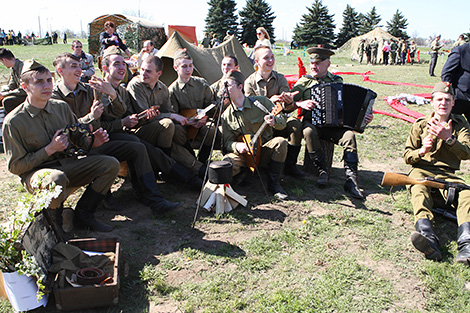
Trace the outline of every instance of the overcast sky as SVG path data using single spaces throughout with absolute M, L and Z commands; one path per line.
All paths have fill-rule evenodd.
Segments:
M 7 30 L 12 29 L 16 32 L 20 30 L 24 33 L 34 31 L 38 36 L 40 23 L 43 37 L 46 31 L 71 29 L 77 32 L 82 31 L 88 31 L 88 24 L 95 18 L 104 14 L 121 13 L 125 14 L 138 15 L 164 25 L 195 25 L 198 39 L 202 37 L 208 9 L 208 0 L 175 0 L 171 1 L 161 0 L 126 0 L 92 1 L 88 0 L 74 1 L 59 1 L 53 0 L 31 1 L 20 1 L 10 2 L 9 8 L 16 12 L 8 11 L 3 6 L 0 21 L 0 27 Z M 343 1 L 323 0 L 323 4 L 328 7 L 330 14 L 334 14 L 334 21 L 338 30 L 342 24 L 342 13 L 348 3 L 358 12 L 367 13 L 374 5 L 382 19 L 380 24 L 386 30 L 386 24 L 398 9 L 408 21 L 407 33 L 411 36 L 427 37 L 441 34 L 444 39 L 456 39 L 460 33 L 470 32 L 470 0 L 450 0 L 446 1 L 430 0 L 357 0 Z M 273 0 L 268 2 L 271 6 L 275 16 L 274 25 L 276 38 L 290 40 L 295 26 L 300 20 L 302 15 L 308 12 L 306 6 L 311 7 L 313 1 L 297 0 Z M 236 0 L 238 11 L 245 6 L 246 0 Z

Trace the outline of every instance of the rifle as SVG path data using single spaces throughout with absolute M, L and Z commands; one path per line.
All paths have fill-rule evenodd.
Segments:
M 430 177 L 426 177 L 423 179 L 417 179 L 411 178 L 406 175 L 387 172 L 385 172 L 382 181 L 381 185 L 384 186 L 392 186 L 421 184 L 428 187 L 447 190 L 446 205 L 451 205 L 455 198 L 456 193 L 462 190 L 470 190 L 470 186 L 465 184 L 456 183 Z

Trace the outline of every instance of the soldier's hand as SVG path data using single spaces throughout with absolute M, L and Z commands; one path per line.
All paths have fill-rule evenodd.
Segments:
M 423 139 L 423 144 L 421 148 L 420 148 L 418 152 L 421 157 L 428 152 L 430 152 L 434 143 L 434 140 L 432 135 L 430 134 Z
M 452 134 L 452 128 L 451 123 L 452 125 L 452 120 L 448 120 L 450 121 L 446 123 L 441 123 L 435 118 L 433 118 L 428 121 L 427 127 L 429 133 L 436 137 L 441 138 L 439 139 L 445 140 L 451 136 Z
M 138 122 L 138 118 L 136 114 L 131 115 L 124 117 L 126 118 L 121 119 L 121 125 L 128 128 L 133 128 Z
M 318 103 L 316 101 L 312 100 L 306 100 L 302 101 L 296 102 L 296 106 L 303 109 L 308 110 L 312 110 Z
M 236 150 L 241 154 L 249 152 L 249 150 L 247 146 L 244 142 L 237 142 L 236 145 Z
M 367 125 L 372 122 L 373 118 L 373 114 L 366 114 L 365 119 L 365 124 Z
M 105 143 L 109 141 L 109 136 L 106 130 L 104 130 L 100 127 L 99 129 L 94 132 L 93 131 L 94 137 L 93 147 L 98 147 Z
M 104 107 L 102 103 L 96 100 L 94 100 L 93 104 L 90 110 L 93 116 L 94 120 L 96 120 L 100 118 L 103 112 Z
M 68 144 L 69 144 L 67 135 L 63 134 L 62 129 L 58 130 L 57 130 L 53 137 L 51 141 L 45 148 L 47 155 L 49 156 L 55 153 L 60 151 L 64 151 L 68 146 Z
M 180 123 L 183 127 L 184 126 L 189 123 L 188 122 L 187 118 L 184 117 L 178 114 L 174 114 L 174 113 L 170 115 L 170 117 L 171 119 L 176 121 Z
M 203 127 L 206 123 L 208 118 L 209 117 L 205 115 L 205 117 L 204 115 L 201 119 L 200 118 L 194 126 L 195 128 L 199 128 Z
M 153 107 L 152 107 L 147 110 L 147 112 L 146 119 L 149 120 L 155 118 L 159 113 L 159 111 Z
M 273 125 L 274 127 L 275 121 L 274 115 L 270 114 L 264 116 L 264 120 L 266 121 L 268 125 L 272 127 Z
M 100 92 L 109 96 L 111 101 L 112 101 L 117 97 L 117 93 L 113 86 L 108 82 L 104 81 L 104 80 L 93 75 L 89 81 L 89 85 L 94 89 Z

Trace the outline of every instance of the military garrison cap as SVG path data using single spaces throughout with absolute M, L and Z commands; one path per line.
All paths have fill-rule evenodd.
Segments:
M 34 59 L 32 59 L 24 61 L 23 66 L 21 73 L 22 74 L 26 73 L 27 72 L 37 70 L 44 67 L 43 65 L 38 62 Z
M 231 71 L 224 75 L 224 80 L 229 79 L 230 79 L 234 80 L 240 84 L 244 84 L 245 78 L 245 76 L 239 71 L 235 70 L 231 70 Z
M 311 47 L 306 50 L 309 55 L 310 53 L 310 62 L 317 62 L 325 60 L 331 58 L 329 57 L 333 55 L 336 54 L 332 51 L 328 49 L 319 47 Z
M 113 45 L 104 50 L 102 58 L 103 59 L 112 55 L 118 55 L 122 56 L 123 55 L 122 50 L 118 47 Z
M 179 49 L 175 52 L 174 59 L 175 60 L 183 58 L 186 59 L 192 59 L 186 48 L 181 48 L 183 49 Z
M 453 96 L 454 96 L 454 91 L 452 87 L 452 84 L 448 82 L 440 82 L 436 83 L 432 91 L 432 93 L 438 92 L 447 93 Z

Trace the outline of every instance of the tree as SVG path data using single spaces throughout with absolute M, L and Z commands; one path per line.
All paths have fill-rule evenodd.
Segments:
M 406 34 L 406 29 L 408 25 L 407 19 L 405 18 L 404 17 L 402 13 L 397 10 L 395 14 L 393 16 L 391 20 L 392 21 L 387 22 L 387 31 L 392 35 L 396 37 L 407 39 L 410 37 Z
M 348 4 L 346 8 L 343 13 L 343 25 L 339 32 L 337 36 L 336 45 L 338 47 L 340 47 L 346 42 L 350 39 L 359 35 L 359 31 L 360 23 L 359 14 Z
M 361 12 L 360 17 L 360 35 L 367 33 L 371 31 L 380 23 L 381 19 L 380 15 L 377 14 L 376 8 L 374 5 L 369 12 L 364 15 Z
M 263 0 L 246 0 L 246 6 L 239 13 L 240 17 L 241 34 L 241 42 L 249 45 L 253 45 L 257 42 L 256 33 L 256 29 L 259 27 L 264 27 L 267 31 L 270 37 L 271 43 L 274 43 L 274 29 L 272 25 L 273 22 L 276 17 L 272 11 L 271 13 L 271 7 L 268 3 Z
M 205 32 L 212 33 L 216 34 L 221 43 L 226 34 L 227 30 L 231 30 L 234 34 L 238 35 L 238 25 L 237 21 L 238 17 L 235 12 L 236 10 L 236 4 L 235 0 L 208 0 L 209 8 L 207 16 L 205 20 L 206 25 L 205 28 Z
M 330 16 L 327 6 L 324 7 L 321 0 L 315 0 L 311 8 L 307 7 L 308 13 L 303 15 L 300 23 L 296 24 L 293 39 L 301 46 L 323 45 L 328 48 L 334 47 L 332 44 L 335 38 L 334 32 L 335 26 L 332 13 Z

